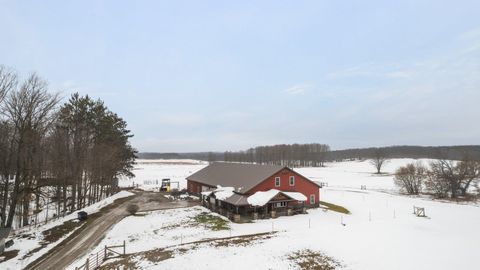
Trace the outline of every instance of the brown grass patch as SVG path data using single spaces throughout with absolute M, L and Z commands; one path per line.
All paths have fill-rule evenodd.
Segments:
M 193 225 L 203 225 L 204 227 L 214 231 L 225 230 L 229 230 L 230 228 L 228 224 L 228 221 L 219 216 L 211 214 L 208 212 L 202 212 L 193 218 Z
M 339 205 L 334 204 L 323 201 L 319 201 L 319 204 L 324 206 L 329 210 L 345 214 L 350 214 L 350 211 L 344 207 Z
M 303 250 L 297 251 L 289 255 L 288 259 L 298 266 L 303 270 L 333 270 L 343 266 L 338 261 L 331 257 L 325 255 L 319 252 L 306 249 Z

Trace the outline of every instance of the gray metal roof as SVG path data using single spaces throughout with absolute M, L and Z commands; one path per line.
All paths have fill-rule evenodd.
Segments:
M 226 199 L 224 201 L 233 205 L 238 206 L 249 205 L 248 201 L 247 200 L 247 196 L 239 194 L 234 193 L 233 195 Z
M 0 228 L 0 239 L 7 238 L 11 230 L 11 228 Z
M 280 166 L 240 163 L 215 162 L 188 177 L 186 179 L 212 186 L 234 187 L 236 191 L 242 193 L 246 192 L 285 167 Z

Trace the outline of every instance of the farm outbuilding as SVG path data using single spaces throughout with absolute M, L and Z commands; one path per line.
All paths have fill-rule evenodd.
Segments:
M 281 166 L 237 163 L 216 162 L 187 177 L 187 188 L 189 193 L 201 196 L 205 206 L 236 221 L 242 218 L 260 218 L 275 217 L 281 215 L 290 215 L 301 212 L 305 212 L 305 208 L 312 207 L 318 207 L 320 198 L 319 185 L 289 168 Z

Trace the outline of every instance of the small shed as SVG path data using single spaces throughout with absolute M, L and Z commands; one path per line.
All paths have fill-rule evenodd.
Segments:
M 0 254 L 2 254 L 4 252 L 6 239 L 9 235 L 11 230 L 11 228 L 0 228 Z

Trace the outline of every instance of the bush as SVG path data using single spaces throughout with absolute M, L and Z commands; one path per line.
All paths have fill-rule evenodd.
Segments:
M 127 206 L 127 210 L 131 215 L 135 215 L 138 211 L 139 210 L 139 206 L 135 204 L 130 204 Z
M 425 179 L 427 176 L 427 169 L 419 162 L 415 163 L 410 163 L 403 167 L 398 168 L 395 173 L 394 182 L 398 186 L 409 194 L 413 194 L 415 195 L 420 193 L 422 189 Z

